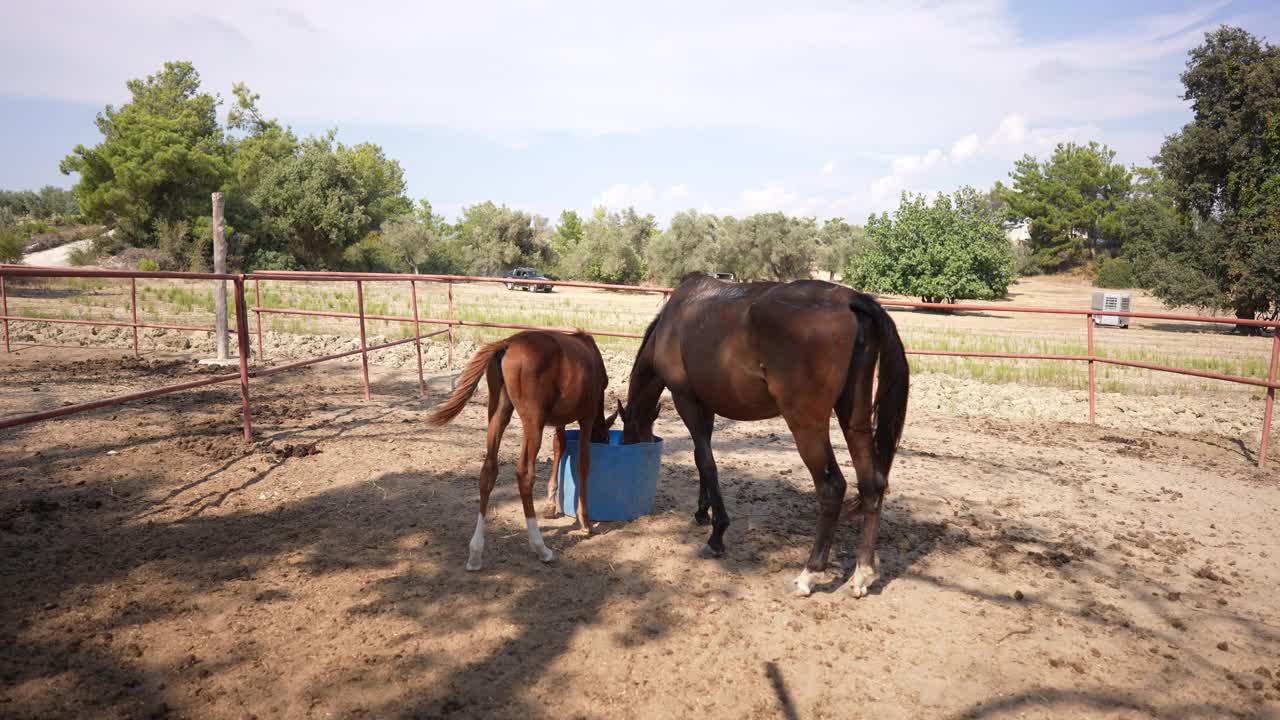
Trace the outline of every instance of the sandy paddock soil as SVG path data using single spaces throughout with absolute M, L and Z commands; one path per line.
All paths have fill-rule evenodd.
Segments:
M 528 548 L 512 478 L 518 420 L 508 433 L 484 572 L 462 571 L 476 508 L 475 479 L 482 455 L 483 406 L 474 402 L 448 429 L 427 429 L 424 411 L 448 390 L 449 377 L 436 373 L 427 402 L 414 399 L 415 379 L 402 369 L 374 367 L 375 399 L 365 404 L 350 366 L 336 363 L 254 384 L 258 444 L 240 446 L 237 390 L 220 386 L 0 433 L 0 717 L 333 717 L 1163 718 L 1280 717 L 1278 474 L 1253 469 L 1237 436 L 1206 433 L 1129 433 L 1051 419 L 958 418 L 930 399 L 940 385 L 922 376 L 894 474 L 881 537 L 882 578 L 868 599 L 853 600 L 845 586 L 860 531 L 842 525 L 831 583 L 807 600 L 787 594 L 811 542 L 816 505 L 811 484 L 782 422 L 719 423 L 715 442 L 732 525 L 721 561 L 694 557 L 707 534 L 690 521 L 697 490 L 691 443 L 669 407 L 657 427 L 669 440 L 655 515 L 630 523 L 607 523 L 589 540 L 570 533 L 573 520 L 541 521 L 558 563 L 542 566 Z M 118 352 L 28 348 L 0 359 L 0 407 L 13 413 L 192 378 L 206 371 L 177 356 L 120 357 Z M 539 474 L 547 476 L 548 437 Z

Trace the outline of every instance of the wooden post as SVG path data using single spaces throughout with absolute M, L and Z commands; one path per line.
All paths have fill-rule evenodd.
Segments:
M 1089 388 L 1088 392 L 1089 408 L 1089 420 L 1090 424 L 1095 424 L 1095 373 L 1094 350 L 1094 317 L 1091 313 L 1086 315 L 1087 327 L 1088 349 L 1088 378 Z
M 226 273 L 226 244 L 223 225 L 224 213 L 224 201 L 222 192 L 212 193 L 213 253 L 214 273 Z M 226 284 L 224 280 L 216 280 L 215 285 L 215 335 L 218 361 L 228 360 L 228 326 Z M 237 302 L 237 307 L 242 303 Z
M 447 285 L 448 299 L 448 312 L 447 319 L 451 322 L 447 325 L 448 331 L 448 341 L 447 364 L 449 369 L 453 369 L 454 331 L 454 326 L 453 322 L 454 318 L 453 282 L 449 281 Z

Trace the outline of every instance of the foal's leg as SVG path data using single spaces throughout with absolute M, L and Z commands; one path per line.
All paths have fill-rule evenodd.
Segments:
M 466 570 L 473 571 L 481 570 L 484 545 L 485 518 L 487 514 L 490 496 L 495 485 L 498 472 L 498 452 L 502 436 L 511 419 L 513 408 L 510 398 L 505 389 L 500 386 L 495 390 L 491 383 L 489 407 L 490 415 L 486 444 L 486 455 L 479 478 L 480 509 L 475 530 L 469 546 L 469 558 L 466 564 Z
M 525 514 L 530 546 L 543 562 L 552 562 L 556 556 L 543 542 L 537 523 L 532 494 L 536 473 L 536 463 L 544 427 L 541 417 L 534 418 L 521 415 L 524 437 L 517 476 L 519 490 Z
M 806 596 L 810 595 L 813 576 L 826 570 L 829 552 L 846 489 L 846 483 L 834 455 L 830 441 L 828 428 L 813 426 L 811 418 L 797 419 L 787 415 L 786 419 L 794 437 L 800 454 L 813 479 L 819 505 L 817 525 L 813 549 L 804 569 L 794 581 L 796 595 Z
M 709 506 L 712 512 L 711 523 L 713 527 L 712 533 L 701 553 L 708 557 L 717 557 L 724 553 L 723 535 L 730 523 L 723 501 L 718 481 L 718 473 L 711 447 L 711 439 L 714 423 L 714 414 L 705 406 L 691 395 L 673 394 L 673 399 L 677 410 L 689 431 L 694 444 L 695 460 L 699 475 L 699 497 L 698 510 L 694 516 L 699 525 L 707 524 L 707 511 Z
M 547 499 L 542 512 L 542 517 L 548 519 L 559 518 L 563 513 L 558 497 L 558 473 L 564 450 L 566 439 L 564 426 L 556 426 L 553 444 L 553 460 L 551 474 L 547 487 Z
M 849 384 L 836 403 L 837 416 L 845 435 L 858 483 L 858 497 L 846 510 L 846 515 L 863 514 L 862 540 L 851 584 L 854 596 L 859 598 L 867 595 L 870 587 L 878 577 L 878 558 L 875 551 L 883 497 L 888 487 L 888 478 L 875 467 L 872 440 L 873 431 L 871 422 L 872 410 L 871 387 L 875 362 L 867 361 L 852 370 Z

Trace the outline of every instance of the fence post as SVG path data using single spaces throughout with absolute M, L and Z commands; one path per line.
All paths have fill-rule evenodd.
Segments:
M 243 431 L 244 439 L 246 443 L 252 442 L 252 428 L 250 411 L 249 390 L 248 358 L 250 350 L 249 343 L 249 335 L 244 295 L 244 276 L 240 275 L 234 280 L 236 311 L 236 329 L 238 344 L 240 381 L 241 386 Z
M 416 281 L 411 280 L 411 293 L 413 310 L 415 341 L 415 346 L 417 358 L 417 366 L 420 398 L 425 398 L 425 387 L 423 375 L 420 326 L 418 304 L 416 294 Z
M 137 306 L 136 278 L 130 278 L 131 282 L 131 309 L 132 325 L 133 347 L 135 356 L 139 355 L 138 333 Z
M 368 375 L 368 365 L 365 322 L 362 281 L 356 280 L 358 310 L 362 367 L 364 390 L 364 397 L 366 401 L 370 401 L 370 391 Z
M 1088 382 L 1089 420 L 1090 424 L 1095 424 L 1095 373 L 1094 350 L 1094 317 L 1092 313 L 1086 314 L 1088 345 Z
M 448 330 L 448 341 L 447 364 L 450 371 L 453 367 L 454 333 L 454 326 L 453 322 L 454 318 L 453 283 L 450 279 L 447 284 L 448 302 L 448 307 L 447 318 L 449 322 L 447 326 Z
M 214 272 L 221 274 L 226 273 L 226 245 L 223 226 L 224 202 L 222 192 L 213 192 L 212 197 L 212 223 Z M 225 361 L 228 357 L 228 337 L 226 285 L 224 280 L 217 280 L 215 286 L 215 336 L 218 361 Z
M 1274 387 L 1268 387 L 1267 391 L 1262 432 L 1259 455 L 1259 468 L 1264 467 L 1267 459 L 1268 450 L 1273 414 L 1273 409 L 1276 391 Z M 1278 365 L 1280 367 L 1280 328 L 1273 328 L 1273 343 L 1268 381 L 1274 384 L 1277 380 Z
M 7 304 L 7 290 L 5 282 L 5 276 L 0 273 L 0 314 L 5 317 L 3 322 L 4 328 L 5 350 L 7 353 L 11 352 L 10 345 L 10 335 Z
M 257 348 L 259 361 L 265 361 L 265 346 L 262 339 L 261 318 L 261 306 L 259 280 L 255 277 L 254 281 L 255 299 L 255 306 L 254 311 L 256 322 Z

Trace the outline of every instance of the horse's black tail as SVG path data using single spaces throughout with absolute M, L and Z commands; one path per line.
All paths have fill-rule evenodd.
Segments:
M 883 476 L 887 476 L 893 462 L 904 425 L 909 394 L 909 368 L 904 347 L 894 322 L 882 306 L 869 295 L 858 293 L 850 303 L 850 308 L 874 329 L 877 340 L 879 369 L 878 386 L 873 405 L 874 430 L 873 443 L 876 468 Z

